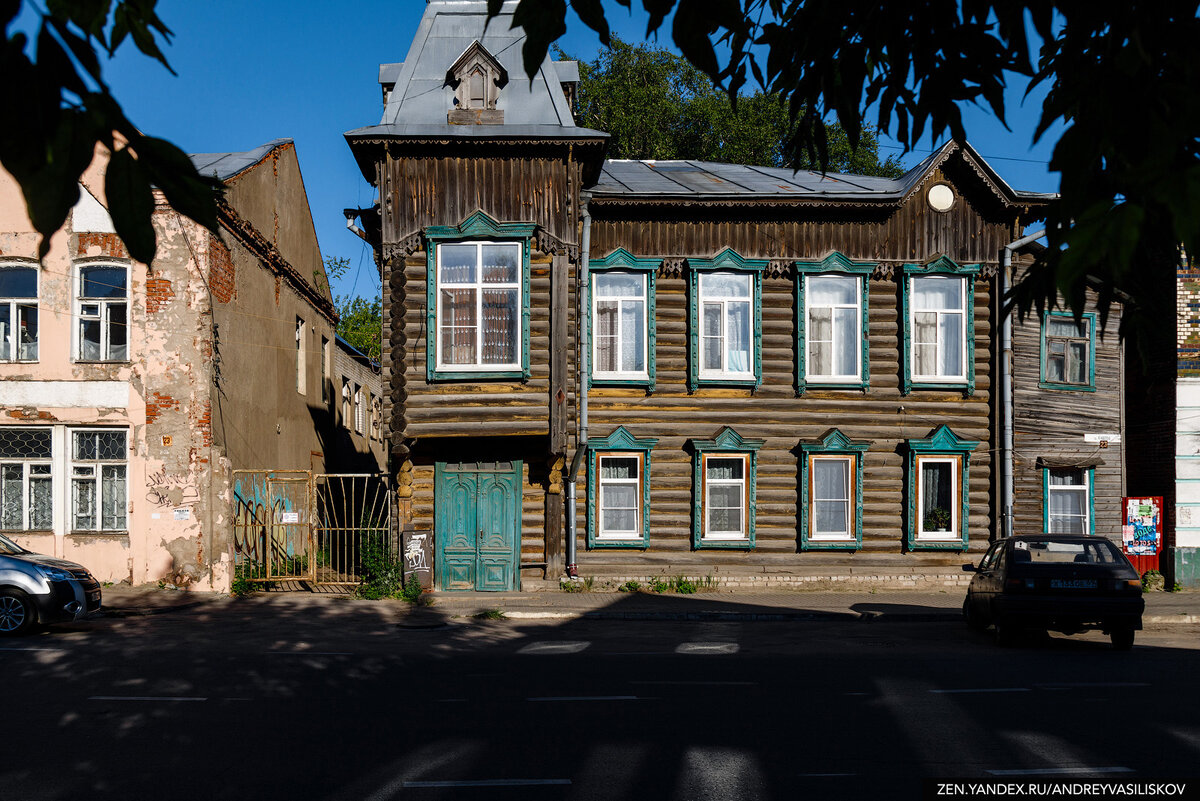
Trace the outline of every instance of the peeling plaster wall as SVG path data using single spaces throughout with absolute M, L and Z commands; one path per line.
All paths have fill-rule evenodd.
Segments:
M 211 468 L 221 458 L 212 448 L 210 418 L 212 375 L 211 319 L 207 289 L 192 255 L 197 229 L 160 202 L 153 218 L 159 238 L 158 252 L 151 267 L 129 259 L 104 210 L 103 180 L 108 154 L 101 149 L 83 179 L 83 196 L 64 228 L 52 237 L 50 251 L 39 267 L 39 354 L 35 363 L 0 363 L 0 384 L 4 397 L 0 425 L 23 425 L 51 429 L 55 443 L 54 478 L 56 501 L 53 532 L 17 532 L 15 538 L 32 549 L 76 561 L 88 567 L 102 581 L 140 584 L 162 580 L 184 587 L 215 590 L 229 585 L 222 567 L 214 577 L 211 561 L 214 522 L 228 521 L 228 509 L 214 510 L 214 504 L 228 503 L 213 484 L 213 475 L 228 484 L 227 470 Z M 126 484 L 127 488 L 126 532 L 81 532 L 71 530 L 67 457 L 72 429 L 85 426 L 121 429 L 127 432 Z M 75 325 L 75 265 L 84 260 L 99 260 L 129 267 L 128 362 L 76 364 L 72 338 Z M 0 263 L 36 264 L 38 238 L 26 216 L 19 188 L 8 174 L 0 170 Z

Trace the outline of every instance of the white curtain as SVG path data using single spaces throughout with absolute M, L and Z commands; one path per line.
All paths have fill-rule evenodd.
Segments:
M 726 306 L 728 314 L 728 339 L 727 343 L 728 363 L 727 368 L 729 372 L 746 373 L 750 372 L 751 311 L 749 302 L 735 302 L 728 302 Z

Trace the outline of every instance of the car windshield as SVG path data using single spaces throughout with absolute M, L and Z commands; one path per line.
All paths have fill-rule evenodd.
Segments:
M 1013 542 L 1013 549 L 1019 554 L 1028 553 L 1028 559 L 1017 556 L 1016 561 L 1026 561 L 1033 564 L 1072 563 L 1113 564 L 1121 561 L 1120 553 L 1111 542 L 1103 539 L 1088 542 L 1070 541 L 1057 541 L 1049 538 L 1044 540 L 1024 540 Z
M 22 547 L 0 534 L 0 554 L 7 555 L 13 555 L 27 552 Z

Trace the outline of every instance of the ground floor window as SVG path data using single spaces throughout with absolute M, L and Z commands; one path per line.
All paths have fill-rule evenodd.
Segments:
M 764 440 L 743 438 L 731 428 L 725 427 L 711 440 L 693 440 L 689 443 L 695 454 L 694 479 L 693 548 L 753 548 L 755 529 L 755 493 L 757 454 Z
M 0 529 L 12 531 L 39 531 L 53 529 L 52 458 L 52 431 L 48 428 L 15 427 L 0 429 Z
M 918 538 L 938 540 L 958 538 L 959 516 L 958 509 L 961 505 L 961 496 L 957 481 L 960 470 L 960 459 L 955 456 L 925 456 L 917 458 L 918 501 Z
M 588 530 L 588 547 L 645 547 L 648 542 L 649 484 L 651 452 L 658 439 L 636 437 L 623 426 L 619 426 L 606 437 L 589 439 Z
M 1049 533 L 1091 535 L 1091 470 L 1080 468 L 1045 468 L 1044 472 L 1045 504 L 1045 531 Z
M 979 446 L 979 442 L 961 439 L 948 427 L 942 424 L 928 438 L 908 440 L 907 484 L 908 488 L 907 547 L 911 549 L 942 549 L 965 550 L 968 544 L 970 454 Z
M 126 435 L 124 431 L 72 431 L 71 474 L 72 528 L 77 531 L 117 531 L 126 529 L 127 487 L 127 454 Z

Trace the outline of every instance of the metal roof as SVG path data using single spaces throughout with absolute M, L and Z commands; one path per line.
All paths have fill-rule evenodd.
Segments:
M 951 141 L 901 177 L 895 179 L 834 173 L 686 160 L 609 160 L 604 163 L 599 181 L 590 191 L 594 199 L 647 200 L 767 201 L 784 202 L 791 200 L 862 202 L 895 202 L 907 196 L 925 177 L 931 169 L 961 146 Z M 968 144 L 962 143 L 961 148 L 977 162 L 997 191 L 1009 202 L 1053 200 L 1057 194 L 1013 191 Z
M 200 174 L 215 177 L 222 181 L 227 181 L 263 160 L 272 150 L 283 145 L 294 144 L 291 138 L 282 138 L 273 140 L 250 151 L 240 152 L 189 154 L 189 158 Z
M 389 126 L 395 135 L 439 135 L 448 127 L 483 127 L 498 135 L 509 126 L 550 125 L 574 129 L 575 124 L 560 82 L 577 77 L 567 62 L 554 62 L 548 56 L 532 79 L 527 78 L 522 61 L 523 29 L 511 27 L 516 4 L 513 0 L 504 2 L 499 15 L 487 22 L 488 0 L 429 0 L 407 55 L 397 72 L 386 74 L 396 81 L 376 130 Z M 504 124 L 480 126 L 447 126 L 447 112 L 454 108 L 454 88 L 447 83 L 447 72 L 472 44 L 477 40 L 511 77 L 499 94 L 495 108 L 504 112 Z M 567 78 L 558 75 L 560 64 Z

